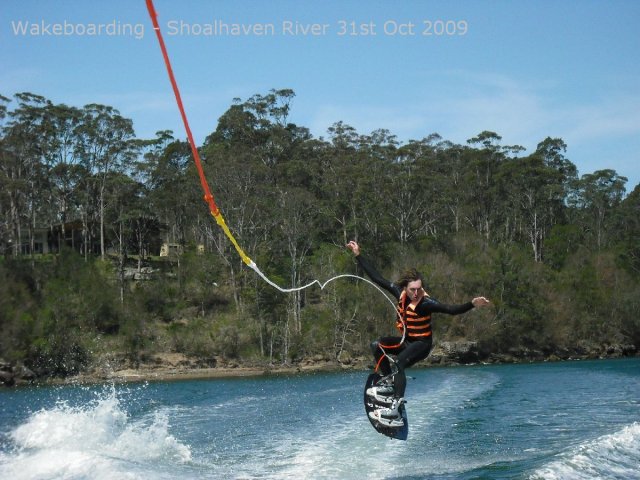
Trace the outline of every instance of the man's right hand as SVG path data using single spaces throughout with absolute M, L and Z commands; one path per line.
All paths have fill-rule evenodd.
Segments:
M 346 246 L 348 248 L 353 252 L 355 256 L 358 256 L 360 253 L 360 248 L 357 242 L 353 241 L 349 241 Z

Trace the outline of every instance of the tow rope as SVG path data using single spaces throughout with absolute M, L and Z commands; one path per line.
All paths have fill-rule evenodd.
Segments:
M 204 200 L 207 204 L 210 212 L 236 250 L 244 263 L 253 270 L 267 283 L 281 292 L 286 293 L 300 291 L 317 284 L 323 290 L 327 284 L 337 279 L 350 277 L 367 282 L 379 290 L 395 309 L 395 305 L 382 289 L 367 279 L 356 275 L 344 274 L 333 277 L 323 283 L 317 280 L 312 281 L 305 285 L 299 287 L 283 288 L 278 285 L 267 277 L 241 247 L 229 229 L 210 189 L 203 169 L 199 153 L 191 131 L 178 86 L 158 21 L 158 16 L 152 0 L 146 0 L 146 4 L 159 44 L 170 81 L 185 129 L 204 195 Z

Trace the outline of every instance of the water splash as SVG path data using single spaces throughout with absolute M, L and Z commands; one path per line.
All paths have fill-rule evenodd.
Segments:
M 92 401 L 78 406 L 70 405 L 68 401 L 58 401 L 54 407 L 37 411 L 7 436 L 13 447 L 0 458 L 0 477 L 15 479 L 100 479 L 115 478 L 137 479 L 145 477 L 149 470 L 149 464 L 158 463 L 166 465 L 186 463 L 191 460 L 191 449 L 177 440 L 169 431 L 169 419 L 166 413 L 155 411 L 136 419 L 130 418 L 115 388 Z
M 600 437 L 595 440 L 585 443 L 535 472 L 531 477 L 532 480 L 543 479 L 547 480 L 564 479 L 589 480 L 595 478 L 604 478 L 625 480 L 640 479 L 640 472 L 637 467 L 640 462 L 640 423 L 633 423 L 614 433 Z

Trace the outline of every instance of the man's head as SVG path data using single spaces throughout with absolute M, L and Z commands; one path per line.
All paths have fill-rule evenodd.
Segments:
M 400 279 L 395 283 L 399 286 L 404 289 L 408 298 L 412 301 L 418 300 L 425 294 L 422 275 L 414 268 L 412 268 L 404 272 Z

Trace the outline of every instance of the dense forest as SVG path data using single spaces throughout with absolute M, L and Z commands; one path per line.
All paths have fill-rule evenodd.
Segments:
M 462 303 L 479 294 L 492 299 L 492 307 L 453 318 L 440 315 L 434 319 L 437 341 L 472 339 L 486 355 L 507 351 L 574 352 L 588 345 L 637 353 L 640 339 L 640 186 L 626 192 L 627 179 L 608 168 L 579 176 L 575 165 L 565 156 L 567 145 L 559 138 L 542 138 L 532 154 L 519 146 L 502 146 L 499 134 L 484 130 L 460 146 L 435 134 L 401 143 L 388 129 L 362 134 L 341 121 L 330 126 L 325 137 L 316 138 L 304 127 L 289 122 L 294 91 L 274 90 L 243 100 L 236 98 L 199 149 L 211 188 L 227 222 L 246 252 L 273 281 L 287 287 L 359 271 L 344 243 L 353 238 L 383 274 L 392 279 L 411 265 L 424 272 L 429 293 L 444 303 Z M 19 93 L 12 98 L 0 97 L 0 327 L 0 358 L 7 362 L 21 362 L 41 376 L 67 376 L 81 372 L 96 362 L 127 361 L 133 365 L 158 352 L 180 352 L 208 366 L 223 358 L 247 362 L 292 363 L 319 355 L 339 360 L 368 353 L 369 340 L 393 331 L 394 312 L 387 299 L 365 282 L 347 278 L 292 294 L 281 294 L 246 268 L 207 210 L 187 143 L 164 130 L 153 139 L 137 139 L 132 122 L 110 106 L 91 104 L 80 108 L 52 102 L 32 93 Z

